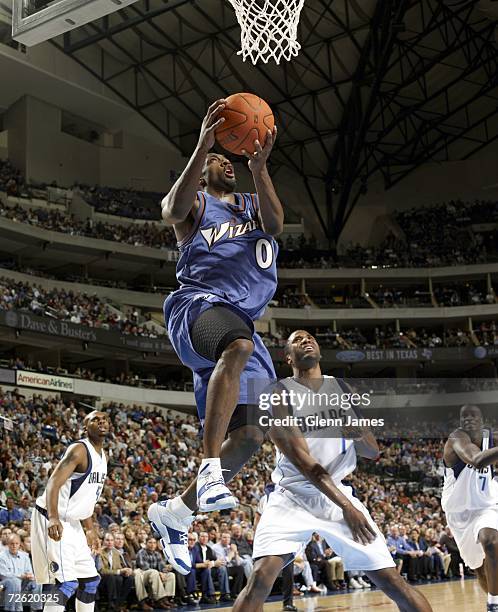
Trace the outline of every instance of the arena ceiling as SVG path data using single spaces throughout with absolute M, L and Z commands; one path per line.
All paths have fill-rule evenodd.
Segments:
M 55 39 L 54 44 L 77 61 L 150 122 L 181 153 L 188 156 L 195 145 L 202 118 L 210 101 L 237 91 L 252 91 L 267 99 L 276 114 L 280 132 L 277 148 L 272 155 L 272 173 L 285 167 L 302 177 L 325 235 L 335 242 L 354 205 L 365 192 L 372 177 L 380 172 L 388 189 L 424 162 L 467 159 L 498 137 L 498 45 L 496 41 L 496 18 L 492 0 L 306 0 L 300 22 L 299 41 L 303 45 L 298 57 L 281 65 L 244 63 L 237 54 L 241 35 L 232 7 L 223 0 L 140 0 L 126 8 Z M 316 190 L 317 180 L 323 185 L 323 190 Z

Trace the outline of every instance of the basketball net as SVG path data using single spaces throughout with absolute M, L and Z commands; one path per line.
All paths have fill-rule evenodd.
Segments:
M 241 29 L 241 49 L 238 53 L 244 61 L 249 58 L 254 65 L 260 60 L 266 63 L 272 58 L 278 65 L 282 59 L 289 61 L 293 57 L 298 55 L 301 46 L 297 41 L 297 30 L 300 16 L 305 0 L 228 0 L 235 10 L 237 19 Z

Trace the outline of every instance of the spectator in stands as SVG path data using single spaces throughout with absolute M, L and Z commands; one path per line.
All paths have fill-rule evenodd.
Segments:
M 246 579 L 249 579 L 253 568 L 252 553 L 252 547 L 248 542 L 242 531 L 240 524 L 236 523 L 231 526 L 231 542 L 237 546 L 237 550 L 242 562 Z
M 129 554 L 125 548 L 125 537 L 123 533 L 117 532 L 114 537 L 114 542 L 115 548 L 121 556 L 123 566 L 127 569 L 127 574 L 134 577 L 135 590 L 139 606 L 143 610 L 151 610 L 154 608 L 147 601 L 148 594 L 144 583 L 145 573 L 140 570 L 134 570 L 132 560 Z M 180 575 L 176 574 L 176 591 L 175 604 L 180 605 L 188 603 L 185 597 L 181 597 L 179 593 L 183 591 L 183 595 L 185 595 L 185 590 L 184 577 Z
M 451 560 L 451 554 L 443 551 L 443 546 L 439 543 L 433 528 L 427 528 L 425 536 L 425 540 L 427 544 L 426 554 L 428 555 L 431 562 L 431 574 L 437 579 L 442 579 L 447 577 L 447 574 Z
M 44 607 L 41 601 L 42 586 L 36 584 L 30 559 L 28 553 L 20 550 L 21 540 L 17 534 L 12 534 L 8 537 L 7 548 L 0 552 L 0 586 L 3 587 L 3 607 L 6 612 L 23 610 L 23 605 L 18 597 L 23 593 L 28 595 L 31 594 L 35 596 L 29 603 L 31 610 L 40 610 Z
M 96 560 L 96 565 L 101 576 L 102 581 L 99 587 L 99 597 L 102 596 L 112 610 L 123 612 L 127 610 L 127 600 L 133 587 L 134 582 L 131 568 L 126 567 L 124 563 L 124 558 L 114 546 L 114 536 L 110 533 L 106 533 L 104 537 L 103 546 Z
M 16 523 L 21 524 L 25 517 L 25 513 L 15 506 L 15 503 L 13 497 L 8 497 L 6 503 L 6 507 L 0 511 L 0 525 L 6 525 L 10 523 Z
M 108 514 L 104 514 L 100 503 L 95 504 L 95 518 L 97 522 L 102 529 L 106 530 L 110 527 L 108 526 L 114 521 Z
M 400 531 L 398 525 L 393 525 L 388 536 L 386 540 L 387 544 L 392 555 L 400 572 L 402 571 L 404 561 L 407 555 L 407 545 L 406 541 L 404 537 L 400 536 Z
M 329 580 L 333 587 L 338 590 L 346 588 L 346 584 L 344 580 L 345 576 L 344 571 L 344 566 L 341 558 L 330 548 L 326 548 L 324 552 L 329 566 L 328 570 Z
M 330 590 L 335 590 L 336 588 L 332 582 L 330 576 L 330 567 L 327 559 L 332 556 L 332 551 L 324 539 L 317 533 L 313 533 L 312 538 L 306 547 L 305 552 L 308 561 L 310 565 L 314 582 L 319 585 L 323 584 Z
M 229 578 L 227 568 L 224 559 L 218 558 L 209 543 L 209 537 L 207 531 L 201 531 L 197 542 L 194 547 L 197 567 L 199 563 L 205 564 L 205 566 L 210 572 L 212 577 L 218 581 L 220 593 L 221 593 L 220 602 L 229 602 L 233 600 L 230 594 Z M 201 585 L 202 583 L 202 575 L 201 577 Z
M 157 550 L 157 543 L 154 537 L 149 536 L 146 541 L 146 547 L 142 549 L 137 553 L 136 562 L 136 568 L 143 571 L 143 582 L 145 589 L 148 594 L 154 608 L 161 608 L 165 609 L 175 607 L 171 600 L 175 594 L 175 588 L 176 584 L 175 575 L 171 570 L 170 566 L 166 565 L 162 553 Z
M 30 497 L 28 494 L 23 494 L 22 499 L 21 497 L 19 508 L 18 508 L 23 517 L 23 520 L 29 520 L 31 516 L 31 513 L 32 509 L 30 506 L 31 502 Z
M 137 554 L 141 547 L 136 534 L 135 530 L 131 527 L 125 527 L 124 532 L 124 542 L 123 547 L 132 562 L 134 562 Z
M 232 597 L 236 598 L 242 589 L 244 580 L 244 572 L 242 558 L 239 556 L 236 544 L 231 543 L 231 534 L 227 531 L 223 531 L 219 542 L 213 545 L 213 549 L 218 559 L 223 561 L 227 569 L 229 575 L 233 580 L 231 590 Z
M 306 590 L 313 593 L 321 593 L 322 591 L 317 585 L 315 580 L 314 580 L 310 564 L 305 555 L 305 546 L 302 546 L 300 550 L 298 551 L 294 560 L 294 572 L 295 580 L 302 583 L 305 588 L 301 590 Z
M 200 582 L 202 596 L 199 603 L 212 605 L 216 603 L 214 586 L 211 574 L 211 568 L 214 567 L 214 562 L 206 558 L 203 560 L 203 552 L 198 545 L 198 536 L 196 532 L 190 532 L 187 538 L 190 557 L 192 565 L 192 569 L 186 577 L 187 583 L 187 591 L 189 595 L 193 596 L 197 589 L 197 582 Z
M 418 529 L 413 529 L 407 542 L 411 550 L 411 553 L 416 561 L 416 579 L 431 579 L 431 565 L 429 557 L 424 553 L 427 548 L 426 542 L 420 542 L 420 535 Z
M 464 572 L 469 573 L 465 567 L 455 540 L 449 526 L 447 526 L 441 536 L 439 542 L 445 551 L 450 554 L 449 571 L 453 577 L 460 577 L 460 563 L 464 568 Z
M 3 527 L 0 532 L 0 553 L 1 553 L 3 549 L 8 547 L 8 540 L 10 536 L 13 533 L 11 528 L 9 527 Z

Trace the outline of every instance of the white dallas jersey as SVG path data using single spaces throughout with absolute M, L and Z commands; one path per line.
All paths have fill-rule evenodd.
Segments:
M 83 439 L 76 442 L 83 444 L 87 450 L 88 466 L 86 472 L 82 473 L 74 472 L 71 476 L 62 486 L 59 492 L 58 505 L 59 519 L 63 521 L 78 520 L 83 520 L 93 515 L 95 505 L 100 497 L 107 475 L 107 463 L 104 451 L 99 455 L 92 444 L 88 439 Z M 47 509 L 46 491 L 37 499 L 36 504 L 43 509 Z M 63 459 L 67 454 L 67 449 Z
M 296 405 L 292 406 L 292 414 L 302 419 L 302 431 L 312 457 L 318 461 L 330 475 L 336 485 L 355 470 L 357 461 L 354 441 L 340 437 L 340 427 L 327 427 L 320 429 L 311 425 L 306 426 L 306 417 L 332 419 L 346 418 L 346 414 L 355 417 L 351 409 L 345 410 L 330 407 L 330 398 L 332 394 L 340 396 L 351 391 L 342 388 L 337 380 L 330 376 L 323 376 L 322 386 L 316 393 L 293 378 L 288 378 L 280 381 L 288 392 L 293 391 L 301 398 L 306 398 L 303 407 L 298 410 Z M 277 462 L 271 478 L 275 484 L 295 494 L 306 496 L 320 494 L 319 490 L 294 466 L 290 460 L 277 449 Z M 328 403 L 320 400 L 326 393 L 329 399 Z
M 448 513 L 458 513 L 466 511 L 483 509 L 494 506 L 498 508 L 498 483 L 494 478 L 492 465 L 479 470 L 459 460 L 452 468 L 445 467 L 444 484 L 441 503 L 444 511 Z M 482 433 L 482 445 L 481 450 L 487 450 L 493 446 L 492 435 L 486 428 Z

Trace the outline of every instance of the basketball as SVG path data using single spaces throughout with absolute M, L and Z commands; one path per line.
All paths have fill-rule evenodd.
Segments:
M 270 106 L 259 96 L 249 93 L 237 93 L 228 97 L 225 109 L 220 113 L 220 117 L 224 117 L 225 121 L 216 131 L 216 139 L 223 148 L 235 154 L 242 155 L 243 148 L 249 153 L 255 152 L 254 141 L 258 140 L 264 146 L 267 130 L 273 130 L 274 124 L 274 117 Z

